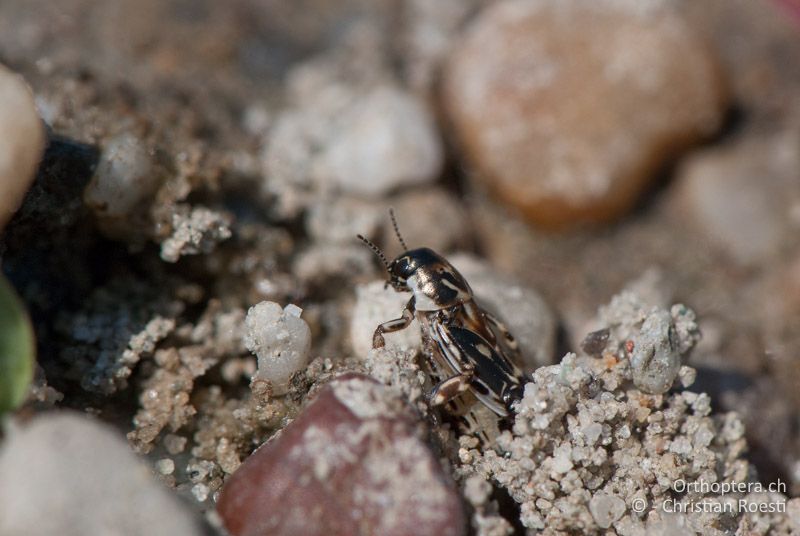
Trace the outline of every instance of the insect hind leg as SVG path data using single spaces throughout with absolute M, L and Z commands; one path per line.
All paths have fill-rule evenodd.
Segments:
M 396 319 L 390 320 L 382 324 L 378 325 L 373 335 L 373 348 L 381 348 L 385 346 L 385 340 L 383 336 L 384 333 L 389 333 L 405 329 L 413 321 L 415 308 L 414 303 L 414 297 L 412 297 L 407 304 L 404 309 L 401 317 Z
M 468 389 L 475 373 L 472 368 L 467 368 L 460 374 L 453 376 L 442 381 L 434 387 L 430 394 L 429 398 L 431 406 L 438 406 L 443 405 L 449 402 L 454 398 Z

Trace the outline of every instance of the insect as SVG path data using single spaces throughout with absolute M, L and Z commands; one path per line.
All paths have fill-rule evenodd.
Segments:
M 389 275 L 387 283 L 397 291 L 410 291 L 412 295 L 400 317 L 380 324 L 373 334 L 373 348 L 384 347 L 384 334 L 404 329 L 416 318 L 420 323 L 425 351 L 432 374 L 437 382 L 428 398 L 432 406 L 451 405 L 463 394 L 470 393 L 499 417 L 510 415 L 512 404 L 521 398 L 525 378 L 515 362 L 518 355 L 518 346 L 512 335 L 499 320 L 479 306 L 467 281 L 445 258 L 428 248 L 409 249 L 401 236 L 393 211 L 389 210 L 395 233 L 405 252 L 390 262 L 378 247 L 362 235 L 357 237 L 374 251 L 382 262 Z

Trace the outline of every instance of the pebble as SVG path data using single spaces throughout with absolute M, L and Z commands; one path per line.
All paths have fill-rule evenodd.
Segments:
M 368 237 L 374 236 L 384 223 L 389 221 L 388 207 L 376 202 L 348 196 L 338 196 L 334 198 L 324 198 L 310 206 L 306 216 L 305 224 L 309 235 L 318 241 L 327 244 L 335 243 L 352 245 L 356 243 L 356 235 L 361 234 Z
M 613 522 L 617 521 L 626 512 L 626 504 L 622 499 L 616 496 L 601 491 L 594 494 L 589 503 L 589 509 L 595 521 L 601 529 L 605 529 L 609 528 Z
M 800 84 L 800 64 L 796 52 L 800 46 L 800 35 L 798 31 L 797 2 L 793 0 L 777 0 L 769 2 L 731 2 L 723 1 L 682 3 L 681 8 L 685 14 L 714 46 L 723 65 L 737 106 L 749 121 L 765 120 L 771 126 L 797 109 L 796 95 Z
M 160 176 L 155 173 L 151 153 L 140 138 L 129 132 L 123 132 L 110 139 L 103 149 L 98 166 L 93 178 L 84 191 L 84 201 L 100 216 L 119 218 L 127 217 L 142 201 L 154 194 L 160 182 Z
M 164 458 L 157 461 L 155 465 L 156 469 L 160 474 L 165 475 L 169 475 L 173 473 L 175 469 L 175 465 L 173 460 L 169 458 Z
M 677 347 L 678 343 L 672 319 L 668 311 L 660 309 L 650 314 L 643 323 L 639 335 L 633 339 L 634 349 L 631 358 L 631 364 L 633 372 L 633 379 L 636 386 L 651 394 L 658 394 L 666 392 L 671 386 L 680 369 L 681 363 L 681 357 Z
M 578 224 L 606 221 L 624 214 L 654 178 L 657 170 L 680 150 L 713 133 L 719 127 L 726 104 L 725 93 L 715 60 L 700 38 L 666 2 L 632 2 L 613 0 L 590 2 L 576 0 L 548 3 L 537 0 L 515 0 L 489 4 L 453 48 L 443 76 L 443 101 L 467 160 L 478 170 L 478 179 L 508 204 L 520 210 L 531 221 L 550 228 L 562 228 Z
M 754 133 L 740 140 L 693 155 L 681 167 L 676 191 L 697 230 L 710 241 L 723 249 L 737 264 L 748 265 L 763 263 L 775 258 L 789 242 L 796 230 L 792 228 L 792 210 L 800 206 L 800 183 L 797 171 L 800 166 L 800 129 L 796 128 L 768 136 Z
M 606 328 L 591 332 L 583 339 L 580 346 L 584 353 L 596 357 L 600 357 L 605 349 L 610 335 L 610 331 L 607 327 Z
M 302 309 L 290 303 L 284 308 L 273 302 L 263 301 L 249 309 L 245 321 L 246 326 L 245 343 L 248 349 L 258 357 L 258 366 L 255 378 L 270 381 L 273 394 L 280 395 L 287 393 L 291 376 L 301 370 L 308 364 L 311 341 L 310 329 L 305 321 L 300 317 Z
M 19 207 L 27 191 L 35 176 L 45 145 L 45 134 L 43 125 L 37 112 L 31 90 L 20 76 L 0 64 L 0 148 L 0 224 L 1 230 Z
M 201 524 L 183 503 L 154 479 L 149 468 L 134 455 L 125 440 L 109 427 L 76 413 L 68 412 L 53 412 L 40 415 L 23 428 L 11 428 L 0 452 L 0 533 L 30 536 L 82 536 L 91 534 L 195 536 L 202 533 Z
M 342 129 L 337 132 L 324 152 L 315 163 L 315 174 L 318 180 L 334 185 L 342 191 L 374 197 L 378 197 L 399 187 L 429 182 L 437 178 L 443 164 L 443 148 L 431 114 L 422 101 L 399 88 L 386 86 L 377 88 L 355 100 L 343 114 L 341 121 Z
M 406 404 L 399 394 L 365 376 L 349 374 L 338 378 L 319 391 L 316 397 L 282 433 L 257 449 L 224 484 L 217 507 L 218 512 L 227 530 L 234 536 L 247 536 L 303 534 L 309 536 L 322 535 L 380 534 L 388 536 L 415 535 L 455 536 L 465 534 L 465 518 L 459 494 L 430 449 L 415 433 L 415 423 Z
M 344 28 L 336 46 L 293 67 L 286 75 L 286 99 L 289 105 L 276 116 L 265 139 L 261 160 L 264 180 L 261 184 L 261 191 L 275 201 L 273 209 L 282 218 L 295 218 L 312 203 L 329 199 L 335 194 L 346 194 L 375 200 L 392 191 L 434 181 L 439 177 L 444 161 L 444 148 L 432 111 L 427 102 L 398 84 L 395 66 L 388 61 L 386 33 L 361 21 Z

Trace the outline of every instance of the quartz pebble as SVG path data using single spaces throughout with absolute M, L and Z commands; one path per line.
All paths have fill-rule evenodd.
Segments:
M 409 408 L 398 393 L 365 376 L 350 374 L 338 378 L 318 392 L 317 396 L 281 434 L 257 449 L 225 483 L 216 509 L 232 536 L 247 536 L 303 534 L 309 536 L 322 535 L 380 534 L 389 536 L 416 535 L 457 536 L 465 533 L 464 514 L 459 496 L 430 449 L 414 432 L 415 425 Z
M 110 428 L 79 414 L 67 412 L 55 412 L 39 416 L 23 429 L 11 428 L 0 454 L 0 534 L 35 536 L 81 536 L 93 534 L 195 536 L 202 533 L 201 524 L 178 498 L 150 476 L 150 469 L 133 454 L 124 439 Z
M 633 339 L 634 347 L 631 362 L 634 383 L 646 392 L 655 394 L 667 391 L 671 386 L 681 366 L 681 357 L 677 347 L 677 335 L 670 315 L 668 311 L 661 309 L 653 312 L 645 320 L 638 336 Z
M 34 177 L 45 145 L 45 132 L 37 112 L 31 90 L 20 76 L 0 65 L 0 148 L 0 224 L 1 230 L 18 208 Z
M 265 180 L 261 190 L 276 201 L 275 211 L 286 218 L 296 216 L 305 207 L 335 192 L 374 199 L 380 198 L 391 191 L 434 181 L 439 175 L 444 161 L 444 149 L 431 111 L 425 102 L 399 85 L 388 66 L 376 59 L 375 48 L 381 46 L 382 36 L 363 41 L 364 34 L 354 31 L 355 36 L 344 37 L 344 43 L 357 39 L 358 47 L 344 47 L 311 59 L 295 67 L 287 76 L 287 99 L 291 104 L 277 116 L 266 138 L 262 159 Z
M 326 244 L 337 243 L 354 245 L 356 239 L 356 235 L 373 236 L 383 223 L 388 220 L 388 209 L 379 203 L 354 197 L 338 196 L 332 199 L 328 198 L 321 199 L 310 207 L 305 220 L 307 232 L 316 240 Z
M 165 475 L 169 475 L 173 473 L 175 469 L 175 465 L 173 460 L 169 458 L 164 458 L 157 461 L 155 465 L 156 469 L 160 474 Z
M 610 220 L 626 212 L 652 180 L 657 169 L 676 152 L 714 132 L 720 124 L 726 102 L 716 63 L 704 43 L 666 2 L 637 2 L 568 0 L 549 3 L 536 0 L 517 0 L 489 4 L 453 48 L 443 78 L 444 103 L 468 161 L 477 169 L 479 178 L 505 202 L 521 210 L 530 221 L 553 228 Z
M 84 192 L 84 200 L 100 216 L 121 218 L 127 216 L 141 202 L 154 193 L 159 183 L 159 175 L 154 171 L 151 152 L 135 134 L 124 132 L 110 139 L 104 148 L 94 176 Z
M 342 128 L 315 164 L 318 180 L 334 185 L 343 191 L 376 197 L 384 194 L 398 187 L 429 182 L 437 177 L 443 162 L 443 150 L 431 116 L 423 103 L 409 93 L 393 87 L 380 87 L 355 100 L 352 106 L 345 111 L 341 120 Z
M 592 515 L 600 528 L 607 529 L 625 513 L 626 509 L 626 504 L 621 498 L 601 491 L 595 494 L 589 502 L 589 508 Z
M 250 308 L 245 319 L 247 330 L 245 341 L 246 347 L 258 357 L 258 367 L 255 378 L 270 381 L 274 394 L 279 395 L 287 393 L 290 377 L 308 364 L 311 336 L 309 327 L 301 317 L 302 309 L 292 304 L 283 308 L 277 303 L 264 301 Z

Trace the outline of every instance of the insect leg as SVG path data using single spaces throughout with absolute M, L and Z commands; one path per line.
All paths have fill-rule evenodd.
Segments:
M 382 333 L 389 333 L 401 330 L 407 327 L 414 320 L 415 303 L 415 299 L 413 296 L 406 305 L 400 318 L 390 320 L 378 326 L 375 331 L 373 337 L 373 348 L 382 348 L 386 344 Z
M 473 368 L 467 368 L 462 373 L 444 380 L 434 387 L 430 394 L 430 405 L 437 406 L 445 404 L 458 395 L 466 391 L 469 387 L 474 374 Z

